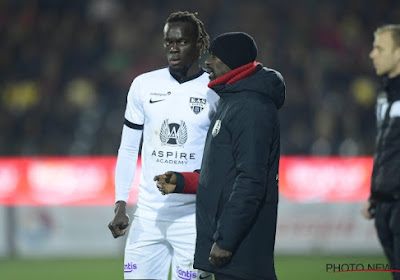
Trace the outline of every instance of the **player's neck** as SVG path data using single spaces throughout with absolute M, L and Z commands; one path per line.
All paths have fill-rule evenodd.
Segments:
M 186 71 L 182 71 L 176 72 L 178 71 L 172 71 L 171 68 L 169 70 L 171 75 L 180 83 L 182 83 L 196 78 L 200 76 L 204 73 L 204 71 L 197 63 L 195 67 L 191 67 Z
M 194 62 L 189 68 L 185 69 L 178 70 L 174 70 L 170 68 L 170 72 L 174 77 L 178 77 L 180 79 L 184 79 L 192 76 L 198 74 L 201 69 L 198 62 Z

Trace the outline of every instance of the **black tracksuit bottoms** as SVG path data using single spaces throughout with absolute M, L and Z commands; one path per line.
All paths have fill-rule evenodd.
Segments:
M 392 270 L 400 270 L 400 201 L 396 200 L 398 201 L 378 202 L 376 206 L 375 220 L 375 224 L 380 242 L 389 261 Z M 400 280 L 400 272 L 393 272 L 393 279 Z

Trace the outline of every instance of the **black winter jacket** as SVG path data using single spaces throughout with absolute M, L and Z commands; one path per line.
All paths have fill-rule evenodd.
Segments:
M 232 84 L 223 85 L 212 87 L 220 96 L 217 110 L 207 135 L 197 194 L 196 208 L 197 240 L 194 267 L 207 271 L 222 273 L 250 280 L 267 279 L 276 279 L 273 260 L 277 217 L 278 191 L 278 171 L 280 155 L 280 129 L 278 115 L 278 109 L 283 105 L 285 97 L 285 85 L 281 74 L 273 70 L 258 65 L 255 73 L 251 76 Z M 209 254 L 214 241 L 223 249 L 233 252 L 232 260 L 223 267 L 210 266 Z
M 378 131 L 377 135 L 373 169 L 371 183 L 371 200 L 400 200 L 400 75 L 390 79 L 385 78 L 384 81 L 383 93 L 378 96 L 377 109 L 377 127 Z

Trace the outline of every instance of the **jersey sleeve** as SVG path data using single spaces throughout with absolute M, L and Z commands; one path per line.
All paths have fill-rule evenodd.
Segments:
M 131 127 L 132 126 L 139 125 L 139 126 L 144 124 L 144 112 L 142 98 L 141 84 L 140 80 L 140 76 L 133 81 L 129 90 L 127 98 L 127 104 L 125 114 L 125 124 Z
M 128 93 L 124 124 L 122 131 L 121 142 L 119 147 L 115 173 L 115 201 L 128 201 L 130 189 L 135 175 L 139 149 L 143 130 L 144 118 L 144 113 L 142 100 L 141 96 L 142 96 L 140 84 L 140 79 L 138 76 L 132 83 Z
M 196 170 L 193 172 L 175 172 L 177 176 L 177 180 L 176 187 L 174 192 L 176 193 L 195 194 L 196 194 L 197 191 L 199 178 L 200 174 L 200 170 Z
M 139 147 L 142 134 L 142 130 L 132 129 L 125 124 L 122 131 L 121 143 L 118 152 L 116 167 L 115 172 L 115 202 L 120 201 L 128 201 L 129 194 L 133 180 L 135 174 L 138 156 Z

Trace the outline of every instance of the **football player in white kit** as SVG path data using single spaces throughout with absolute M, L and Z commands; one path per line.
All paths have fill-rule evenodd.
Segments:
M 181 280 L 208 279 L 205 274 L 199 277 L 200 271 L 193 269 L 193 261 L 196 237 L 195 212 L 195 195 L 175 194 L 164 196 L 159 192 L 152 178 L 169 170 L 189 172 L 200 168 L 205 140 L 209 125 L 219 97 L 216 93 L 208 88 L 209 77 L 199 65 L 199 57 L 209 48 L 209 37 L 197 15 L 189 12 L 177 12 L 170 15 L 164 27 L 164 47 L 168 61 L 169 67 L 142 74 L 134 79 L 128 93 L 125 118 L 116 166 L 115 183 L 115 216 L 109 227 L 115 238 L 124 235 L 129 223 L 126 206 L 137 163 L 140 141 L 143 133 L 143 141 L 141 153 L 142 166 L 137 206 L 125 247 L 124 279 L 168 279 L 168 273 L 171 266 L 171 279 Z

